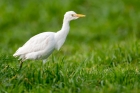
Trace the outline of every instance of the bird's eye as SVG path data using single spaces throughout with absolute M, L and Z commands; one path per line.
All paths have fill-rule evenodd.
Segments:
M 74 17 L 74 14 L 71 14 L 72 17 Z

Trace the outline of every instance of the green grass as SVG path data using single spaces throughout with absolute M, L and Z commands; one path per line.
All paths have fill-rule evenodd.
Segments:
M 13 1 L 9 0 L 1 0 L 0 3 L 0 93 L 139 93 L 140 91 L 140 24 L 140 1 L 136 0 L 69 0 L 71 1 L 63 0 L 52 1 L 42 0 L 17 0 Z M 11 55 L 31 37 L 36 34 L 40 33 L 44 31 L 58 31 L 61 27 L 64 13 L 69 10 L 73 10 L 78 13 L 86 14 L 86 17 L 71 22 L 71 27 L 70 32 L 65 43 L 62 47 L 60 51 L 56 51 L 48 58 L 48 62 L 43 66 L 41 61 L 34 61 L 28 60 L 23 63 L 23 68 L 19 71 L 19 61 Z

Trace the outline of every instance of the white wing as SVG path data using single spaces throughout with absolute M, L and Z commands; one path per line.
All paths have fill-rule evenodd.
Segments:
M 35 53 L 39 53 L 39 51 L 42 51 L 47 52 L 46 49 L 47 48 L 49 47 L 49 49 L 52 45 L 52 49 L 54 47 L 55 43 L 54 37 L 55 33 L 51 32 L 43 32 L 45 33 L 41 33 L 39 34 L 34 36 L 27 41 L 23 46 L 19 48 L 13 56 L 21 56 L 19 57 L 23 59 L 26 55 L 33 53 L 31 54 Z M 35 57 L 34 59 L 36 59 Z

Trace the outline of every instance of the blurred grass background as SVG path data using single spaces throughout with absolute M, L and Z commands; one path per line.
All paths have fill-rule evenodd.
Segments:
M 82 13 L 86 15 L 88 17 L 77 20 L 76 21 L 71 23 L 71 30 L 67 40 L 67 43 L 74 42 L 78 44 L 84 43 L 85 45 L 89 44 L 94 46 L 94 42 L 97 43 L 111 42 L 112 43 L 119 42 L 127 40 L 129 41 L 137 39 L 139 39 L 140 35 L 139 29 L 140 22 L 139 1 L 137 0 L 132 1 L 130 0 L 102 0 L 98 1 L 84 0 L 74 0 L 68 1 L 60 0 L 56 1 L 34 0 L 25 1 L 19 0 L 15 1 L 9 0 L 2 0 L 0 6 L 0 32 L 1 30 L 0 39 L 0 48 L 5 48 L 5 50 L 11 50 L 7 52 L 12 53 L 17 49 L 17 47 L 21 45 L 26 41 L 32 36 L 41 32 L 48 31 L 57 31 L 61 28 L 62 24 L 63 16 L 66 11 L 72 10 L 78 13 Z M 3 50 L 2 53 L 4 52 Z
M 139 48 L 140 43 L 140 0 L 68 0 L 49 0 L 51 1 L 45 0 L 1 0 L 0 3 L 0 50 L 1 78 L 2 81 L 7 75 L 3 75 L 3 73 L 8 73 L 10 68 L 4 72 L 2 72 L 7 65 L 7 64 L 15 68 L 18 63 L 18 61 L 12 57 L 13 53 L 17 50 L 17 48 L 21 46 L 32 36 L 45 31 L 53 31 L 55 32 L 61 29 L 63 17 L 66 11 L 72 10 L 78 13 L 86 14 L 86 17 L 71 22 L 71 28 L 69 34 L 65 43 L 59 52 L 54 52 L 53 56 L 49 58 L 50 61 L 54 60 L 54 61 L 58 60 L 62 66 L 61 62 L 63 59 L 63 57 L 70 67 L 68 66 L 64 67 L 64 72 L 66 69 L 66 67 L 72 68 L 76 68 L 81 61 L 88 60 L 86 66 L 90 68 L 95 67 L 102 64 L 104 70 L 104 66 L 115 66 L 119 63 L 124 63 L 122 62 L 130 63 L 132 62 L 132 69 L 139 72 L 140 63 L 139 65 L 140 47 Z M 115 80 L 110 80 L 110 83 L 106 82 L 107 86 L 101 87 L 103 86 L 101 82 L 99 86 L 95 81 L 95 86 L 91 86 L 86 90 L 79 88 L 85 92 L 91 92 L 92 88 L 96 88 L 100 86 L 97 90 L 101 92 L 105 92 L 106 88 L 110 87 L 107 92 L 116 92 L 111 85 L 111 81 L 115 83 Z M 116 73 L 118 74 L 121 68 L 126 66 L 126 64 L 122 64 L 118 69 Z M 118 78 L 119 84 L 117 81 L 116 87 L 121 86 L 120 78 Z M 45 87 L 49 88 L 48 91 L 52 90 L 52 87 L 49 87 L 49 85 L 45 85 Z M 140 82 L 135 78 L 133 83 L 136 82 L 140 85 Z M 52 67 L 47 67 L 53 70 L 53 66 L 57 68 L 56 63 L 55 66 L 51 64 Z M 1 80 L 0 84 L 4 87 L 1 88 L 6 89 Z M 66 87 L 62 92 L 68 92 Z M 140 86 L 138 85 L 135 89 L 139 90 Z M 130 70 L 131 66 L 129 66 L 125 69 Z M 96 80 L 99 73 L 97 70 L 98 73 L 94 80 Z M 13 77 L 11 73 L 8 79 Z M 35 88 L 29 88 L 35 92 Z M 12 88 L 9 88 L 9 92 L 11 92 Z M 134 90 L 130 92 L 139 92 Z M 122 72 L 119 77 L 123 76 Z M 130 72 L 126 71 L 126 75 Z M 37 64 L 33 63 L 34 67 Z M 108 79 L 108 74 L 107 76 L 105 79 Z M 24 70 L 28 71 L 29 68 Z M 128 92 L 126 88 L 125 92 Z M 128 90 L 131 89 L 133 88 L 128 88 Z M 99 72 L 101 69 L 99 67 Z M 17 88 L 14 87 L 16 91 Z M 73 62 L 71 66 L 71 62 Z M 92 74 L 96 75 L 96 73 Z M 140 75 L 138 74 L 136 77 Z M 128 83 L 126 79 L 126 83 Z M 21 76 L 23 72 L 22 71 Z M 28 73 L 31 74 L 31 72 Z

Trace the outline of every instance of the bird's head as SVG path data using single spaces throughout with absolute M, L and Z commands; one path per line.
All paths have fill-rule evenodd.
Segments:
M 86 16 L 82 14 L 78 14 L 73 11 L 69 11 L 65 13 L 64 18 L 65 20 L 69 21 L 77 19 L 80 17 L 84 17 Z

